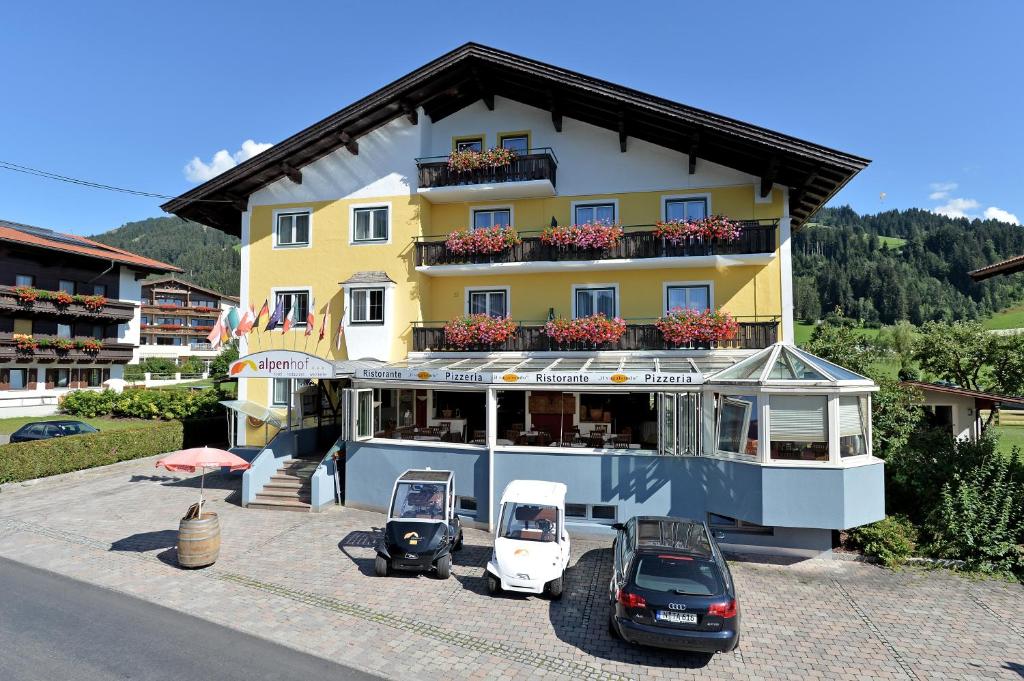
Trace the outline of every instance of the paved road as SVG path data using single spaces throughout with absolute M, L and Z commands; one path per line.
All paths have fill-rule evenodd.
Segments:
M 185 679 L 214 679 L 218 681 L 293 680 L 368 681 L 379 678 L 131 597 L 0 558 L 0 655 L 0 678 L 9 681 L 102 681 L 130 679 L 134 681 L 181 681 Z

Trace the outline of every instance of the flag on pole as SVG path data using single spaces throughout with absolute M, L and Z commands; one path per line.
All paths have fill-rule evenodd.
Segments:
M 232 330 L 229 328 L 228 315 L 229 310 L 223 313 L 220 319 L 221 329 L 221 342 L 222 344 L 229 341 L 232 335 Z
M 242 315 L 235 331 L 236 336 L 240 337 L 250 332 L 254 325 L 255 321 L 255 313 L 252 305 L 249 306 Z
M 284 300 L 282 299 L 270 316 L 264 329 L 264 331 L 271 331 L 275 329 L 281 321 L 284 313 L 284 307 L 283 309 Z
M 213 349 L 216 350 L 221 343 L 222 333 L 222 327 L 220 318 L 219 317 L 208 335 L 207 339 Z
M 313 333 L 315 326 L 315 299 L 311 299 L 308 306 L 306 318 L 306 327 L 304 335 L 308 337 Z
M 339 352 L 341 350 L 343 334 L 344 333 L 343 320 L 344 319 L 340 319 L 338 325 L 336 335 L 336 341 L 335 339 L 336 348 Z
M 238 307 L 232 306 L 228 308 L 226 315 L 226 326 L 229 332 L 229 335 L 235 335 L 241 320 Z
M 264 303 L 260 310 L 255 316 L 255 321 L 254 328 L 258 327 L 261 323 L 261 320 L 265 318 L 269 318 L 270 314 L 269 305 L 269 301 L 265 299 Z
M 286 316 L 284 318 L 282 328 L 281 327 L 282 334 L 287 333 L 292 328 L 294 321 L 294 306 L 289 308 Z
M 322 318 L 318 339 L 318 343 L 324 340 L 326 331 L 327 321 L 327 308 L 325 308 Z

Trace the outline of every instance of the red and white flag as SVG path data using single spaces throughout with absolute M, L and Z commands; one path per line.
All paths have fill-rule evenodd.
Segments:
M 313 333 L 315 325 L 315 299 L 311 299 L 308 306 L 305 322 L 306 322 L 306 327 L 304 335 L 308 337 Z
M 254 307 L 250 304 L 248 308 L 243 314 L 235 331 L 236 336 L 240 337 L 250 332 L 256 320 Z
M 342 347 L 342 342 L 344 330 L 343 323 L 343 319 L 339 321 L 336 334 L 336 348 L 339 352 Z
M 325 308 L 322 318 L 318 339 L 318 343 L 324 340 L 326 331 L 327 321 L 327 308 Z
M 292 327 L 294 323 L 294 307 L 290 307 L 284 319 L 282 327 L 282 334 L 287 333 Z

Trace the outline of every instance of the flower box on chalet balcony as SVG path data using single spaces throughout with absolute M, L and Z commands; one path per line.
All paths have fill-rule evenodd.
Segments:
M 449 156 L 426 157 L 416 159 L 418 171 L 418 193 L 432 203 L 448 203 L 472 200 L 499 200 L 546 197 L 555 196 L 557 160 L 552 149 L 543 147 L 516 154 L 507 165 L 481 167 L 468 170 L 459 170 L 449 167 Z
M 27 362 L 44 363 L 59 361 L 64 362 L 108 364 L 112 363 L 123 364 L 132 360 L 134 345 L 115 341 L 103 340 L 98 350 L 94 351 L 81 347 L 59 348 L 55 344 L 59 339 L 54 336 L 45 336 L 33 337 L 37 342 L 49 340 L 49 345 L 28 350 L 19 350 L 19 341 L 14 338 L 14 334 L 0 334 L 0 363 L 13 361 L 23 363 Z M 92 339 L 69 339 L 74 342 Z
M 34 300 L 23 300 L 16 287 L 0 286 L 0 311 L 15 311 L 20 314 L 74 317 L 97 319 L 106 319 L 118 322 L 130 321 L 135 315 L 135 304 L 131 302 L 105 299 L 100 306 L 91 307 L 84 302 L 73 300 L 67 304 L 62 304 L 53 300 L 38 298 Z

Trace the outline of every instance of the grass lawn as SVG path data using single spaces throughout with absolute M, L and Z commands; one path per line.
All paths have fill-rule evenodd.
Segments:
M 1024 454 L 1024 426 L 999 426 L 991 426 L 992 432 L 998 436 L 998 450 L 1008 456 L 1015 445 Z
M 9 435 L 25 424 L 30 422 L 66 419 L 82 421 L 101 430 L 123 430 L 153 422 L 143 419 L 134 419 L 103 417 L 84 418 L 58 414 L 49 416 L 15 417 L 0 419 L 0 433 Z
M 795 344 L 802 345 L 807 342 L 810 338 L 815 326 L 814 324 L 800 321 L 794 321 L 794 330 Z M 868 338 L 874 338 L 878 336 L 880 329 L 876 328 L 857 328 L 856 332 Z
M 994 314 L 989 318 L 982 321 L 983 326 L 988 329 L 1007 329 L 1024 328 L 1024 306 L 1016 306 L 1001 311 Z
M 878 237 L 880 242 L 887 245 L 891 249 L 896 249 L 900 248 L 906 244 L 908 240 L 897 237 L 887 236 L 880 236 Z

